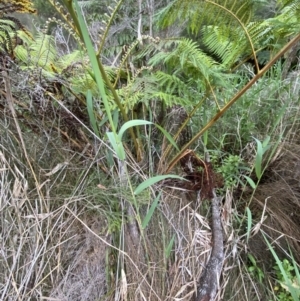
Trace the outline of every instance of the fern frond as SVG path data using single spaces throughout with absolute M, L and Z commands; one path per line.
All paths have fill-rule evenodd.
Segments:
M 155 74 L 155 76 L 157 79 L 158 86 L 158 90 L 170 95 L 172 95 L 180 101 L 175 104 L 188 105 L 194 105 L 196 101 L 202 97 L 203 92 L 206 88 L 204 82 L 196 80 L 193 78 L 188 79 L 184 76 L 182 79 L 177 76 L 173 74 L 171 75 L 160 71 Z
M 206 42 L 213 51 L 223 61 L 224 67 L 233 63 L 245 47 L 250 49 L 257 65 L 254 46 L 251 37 L 246 27 L 253 21 L 254 7 L 254 0 L 239 1 L 233 0 L 207 0 L 197 1 L 199 0 L 183 1 L 176 0 L 161 13 L 161 25 L 170 25 L 177 21 L 180 25 L 180 20 L 174 17 L 176 12 L 187 24 L 188 30 L 197 35 L 201 30 L 206 36 Z M 212 33 L 208 29 L 213 29 Z
M 115 87 L 121 75 L 130 56 L 132 56 L 134 51 L 135 51 L 136 47 L 140 42 L 140 40 L 136 39 L 131 45 L 127 47 L 123 47 L 125 53 L 123 55 L 119 65 L 117 75 L 115 79 L 114 85 Z M 147 35 L 142 35 L 141 38 L 143 40 L 147 40 L 151 43 L 147 46 L 134 58 L 139 59 L 144 58 L 148 53 L 149 55 L 149 49 L 153 49 L 153 45 L 157 44 L 160 40 Z
M 242 41 L 241 35 L 239 31 L 234 32 L 231 39 L 228 39 L 223 33 L 223 29 L 217 26 L 206 26 L 201 30 L 202 37 L 202 41 L 209 51 L 211 53 L 218 57 L 221 63 L 226 67 L 230 66 L 235 59 L 244 51 L 245 47 L 245 42 Z M 236 42 L 239 41 L 239 43 Z
M 254 55 L 251 49 L 251 44 L 255 52 L 259 49 L 264 48 L 263 44 L 269 43 L 273 36 L 272 32 L 272 28 L 263 22 L 250 22 L 246 28 L 248 35 L 248 39 L 245 35 L 244 32 L 237 28 L 233 30 L 230 39 L 226 38 L 226 37 L 223 33 L 223 27 L 215 26 L 204 26 L 201 32 L 202 34 L 202 41 L 209 51 L 218 57 L 224 66 L 224 67 L 229 68 L 233 65 L 243 57 L 246 57 Z M 249 37 L 250 39 L 250 45 L 249 42 Z
M 234 0 L 217 0 L 213 1 L 207 0 L 175 0 L 158 14 L 158 25 L 164 28 L 174 24 L 175 22 L 182 25 L 187 23 L 188 29 L 194 33 L 198 33 L 201 29 L 202 25 L 208 25 L 221 26 L 228 29 L 227 34 L 227 38 L 230 34 L 230 29 L 239 26 L 239 22 L 240 22 L 246 25 L 252 20 L 254 9 L 254 2 L 251 0 L 238 1 Z
M 300 14 L 300 4 L 299 0 L 278 0 L 278 5 L 279 3 L 280 9 L 281 9 L 286 13 L 290 13 L 298 18 L 299 18 Z
M 17 38 L 17 34 L 16 30 L 14 26 L 15 25 L 10 22 L 5 22 L 6 20 L 5 21 L 1 20 L 0 23 L 0 42 L 2 46 L 4 51 L 10 54 L 14 53 L 13 52 L 13 44 L 11 34 L 15 39 Z
M 162 101 L 166 104 L 167 107 L 171 107 L 175 105 L 186 106 L 184 107 L 189 106 L 191 105 L 191 101 L 189 99 L 181 97 L 171 94 L 160 91 L 154 94 L 153 97 L 158 99 Z
M 27 63 L 28 61 L 29 53 L 27 49 L 23 46 L 22 45 L 18 45 L 15 49 L 14 52 L 17 59 L 24 63 Z
M 298 0 L 295 0 L 291 1 L 281 1 L 284 2 L 280 14 L 272 19 L 266 20 L 266 22 L 274 27 L 274 35 L 276 35 L 279 37 L 285 36 L 286 37 L 290 35 L 300 31 L 300 1 Z
M 20 66 L 23 70 L 34 71 L 38 70 L 43 76 L 49 79 L 55 78 L 60 71 L 60 67 L 58 63 L 58 56 L 56 50 L 53 37 L 41 33 L 37 35 L 36 39 L 30 39 L 28 36 L 23 45 L 19 45 L 15 48 L 14 52 L 17 59 L 21 62 Z
M 62 71 L 62 77 L 66 78 L 70 84 L 69 88 L 76 94 L 81 94 L 85 95 L 89 89 L 95 97 L 99 97 L 99 92 L 98 88 L 93 72 L 91 68 L 88 60 L 81 56 L 81 59 L 72 63 L 68 66 Z M 116 75 L 115 70 L 109 67 L 105 67 L 105 71 L 110 81 L 113 81 Z M 109 99 L 111 96 L 111 92 L 105 84 L 106 95 L 107 94 Z M 76 54 L 80 59 L 81 54 Z
M 153 99 L 153 95 L 157 92 L 158 88 L 158 84 L 157 79 L 149 70 L 150 69 L 145 67 L 140 69 L 139 69 L 133 78 L 129 81 L 127 85 L 120 88 L 120 89 L 116 90 L 122 101 L 125 111 L 128 112 L 134 108 L 134 106 L 141 102 L 148 107 L 149 101 Z M 142 72 L 144 76 L 139 76 Z M 146 74 L 146 72 L 150 72 Z
M 31 44 L 29 48 L 30 54 L 32 60 L 36 65 L 41 67 L 46 70 L 50 71 L 52 69 L 50 65 L 54 63 L 57 59 L 57 53 L 53 37 L 49 35 L 42 34 L 38 34 L 38 35 L 35 40 L 35 42 Z
M 89 73 L 82 74 L 84 73 L 80 69 L 68 79 L 70 87 L 71 90 L 76 94 L 86 94 L 89 89 L 91 91 L 93 95 L 97 96 L 99 94 L 96 82 L 95 81 Z
M 26 45 L 18 45 L 15 50 L 16 58 L 23 62 L 23 63 L 29 67 L 32 66 L 41 67 L 43 70 L 56 73 L 58 71 L 53 69 L 53 65 L 55 69 L 59 69 L 57 52 L 55 47 L 54 38 L 51 36 L 40 33 L 35 39 L 26 39 Z
M 207 48 L 221 60 L 225 67 L 234 64 L 241 56 L 246 57 L 250 55 L 254 58 L 257 65 L 256 55 L 258 51 L 266 47 L 270 48 L 270 42 L 274 44 L 274 50 L 276 50 L 276 44 L 280 45 L 285 42 L 282 40 L 300 31 L 300 0 L 279 0 L 278 3 L 281 9 L 279 15 L 268 20 L 258 21 L 254 19 L 254 9 L 255 1 L 249 0 L 242 1 L 230 0 L 183 0 L 175 0 L 160 12 L 158 24 L 163 27 L 170 26 L 176 22 L 179 24 L 187 24 L 187 28 L 194 33 L 201 32 L 204 43 Z
M 96 97 L 98 94 L 98 89 L 90 66 L 89 61 L 82 51 L 77 50 L 65 56 L 58 57 L 53 37 L 45 34 L 39 33 L 35 39 L 27 39 L 26 44 L 28 45 L 18 45 L 15 50 L 16 57 L 23 63 L 22 69 L 32 72 L 37 70 L 45 77 L 50 80 L 57 79 L 63 80 L 66 79 L 65 84 L 69 88 L 76 94 L 85 94 L 89 89 Z M 115 71 L 110 68 L 105 68 L 108 76 L 111 80 L 116 76 Z
M 127 113 L 131 111 L 137 104 L 141 102 L 147 106 L 149 105 L 149 100 L 163 101 L 167 107 L 175 105 L 188 106 L 193 106 L 196 100 L 200 99 L 201 91 L 201 83 L 192 79 L 185 79 L 185 81 L 179 77 L 182 75 L 169 74 L 161 71 L 154 72 L 148 68 L 142 68 L 142 71 L 137 73 L 126 86 L 117 90 L 120 97 L 123 101 L 123 105 Z M 144 72 L 142 77 L 137 76 L 144 70 Z
M 0 44 L 1 44 L 4 51 L 10 55 L 13 56 L 13 51 L 18 42 L 18 33 L 17 29 L 21 29 L 23 33 L 25 33 L 29 38 L 30 36 L 25 29 L 19 20 L 14 17 L 9 16 L 5 15 L 0 16 Z
M 188 87 L 186 83 L 180 79 L 180 78 L 173 74 L 171 75 L 161 71 L 158 71 L 155 75 L 157 79 L 157 80 L 161 87 L 164 87 L 165 91 L 167 91 L 172 94 L 175 93 L 177 93 L 177 95 L 187 95 L 188 90 L 187 86 Z
M 84 60 L 84 56 L 83 52 L 79 50 L 76 50 L 71 53 L 61 56 L 57 61 L 57 63 L 56 63 L 59 68 L 59 69 L 63 70 L 83 61 Z
M 247 25 L 247 30 L 249 33 L 249 35 L 254 46 L 259 47 L 260 47 L 265 44 L 266 46 L 272 39 L 273 35 L 273 31 L 272 29 L 267 23 L 263 22 L 252 22 Z
M 212 74 L 213 76 L 217 75 L 219 64 L 201 50 L 197 44 L 197 43 L 189 39 L 181 39 L 179 40 L 174 40 L 171 45 L 166 44 L 164 51 L 160 51 L 156 54 L 149 60 L 149 64 L 153 66 L 158 64 L 163 63 L 173 70 L 175 73 L 181 70 L 190 76 L 198 76 L 202 75 L 207 80 Z M 178 68 L 179 65 L 182 68 Z

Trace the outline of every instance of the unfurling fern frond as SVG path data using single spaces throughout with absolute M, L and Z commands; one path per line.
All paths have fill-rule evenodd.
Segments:
M 101 39 L 101 40 L 98 51 L 98 55 L 102 52 L 103 48 L 105 42 L 110 28 L 120 7 L 123 2 L 123 0 L 119 0 L 116 4 L 114 8 L 113 8 L 110 6 L 108 6 L 108 7 L 111 12 L 110 16 L 106 15 L 104 16 L 108 19 L 107 20 L 103 22 L 105 28 L 102 34 Z
M 48 0 L 50 3 L 56 10 L 59 14 L 61 18 L 65 21 L 64 27 L 65 29 L 69 29 L 70 33 L 78 33 L 78 29 L 74 26 L 74 22 L 71 16 L 62 5 L 54 0 Z M 64 23 L 54 18 L 53 18 L 48 21 L 52 22 L 56 22 L 60 24 L 61 25 Z M 68 5 L 72 6 L 72 1 L 64 1 L 69 4 Z M 66 25 L 67 23 L 67 27 Z

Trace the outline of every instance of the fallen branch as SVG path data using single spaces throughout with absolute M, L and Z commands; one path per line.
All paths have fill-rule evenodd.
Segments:
M 197 294 L 194 301 L 212 301 L 214 300 L 219 288 L 219 282 L 224 258 L 223 243 L 223 232 L 222 228 L 220 212 L 220 208 L 221 198 L 216 196 L 215 190 L 213 190 L 214 196 L 212 200 L 212 236 L 213 234 L 212 243 L 212 250 L 210 258 L 200 278 L 199 284 L 197 290 Z

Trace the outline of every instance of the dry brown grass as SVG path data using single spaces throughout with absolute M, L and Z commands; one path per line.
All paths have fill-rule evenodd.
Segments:
M 165 192 L 158 210 L 158 214 L 152 220 L 146 233 L 147 237 L 147 249 L 149 257 L 147 268 L 145 270 L 144 276 L 150 286 L 146 289 L 140 291 L 140 282 L 134 283 L 139 277 L 130 276 L 135 279 L 127 282 L 133 284 L 128 286 L 134 291 L 134 296 L 130 297 L 129 300 L 175 300 L 192 300 L 196 285 L 196 280 L 200 276 L 201 270 L 198 263 L 200 262 L 205 263 L 209 256 L 211 245 L 211 232 L 208 222 L 208 218 L 197 213 L 195 209 L 196 205 L 195 200 L 184 193 L 177 190 L 165 191 Z M 175 235 L 175 243 L 172 254 L 170 258 L 165 257 L 164 251 L 173 234 Z M 133 253 L 130 253 L 132 257 L 135 257 Z
M 300 149 L 300 145 L 295 145 L 286 144 L 282 150 L 282 154 L 268 169 L 266 183 L 261 183 L 255 193 L 251 208 L 254 214 L 258 217 L 265 207 L 265 213 L 268 217 L 263 224 L 263 228 L 277 244 L 278 253 L 284 254 L 288 249 L 287 245 L 290 246 L 296 259 L 300 262 L 300 229 L 299 225 L 300 215 L 300 190 L 299 186 L 300 178 L 300 158 L 299 153 Z M 262 248 L 252 248 L 255 253 L 255 249 L 262 251 Z
M 193 198 L 178 190 L 166 191 L 156 214 L 145 233 L 148 258 L 139 258 L 136 253 L 122 248 L 108 230 L 109 222 L 106 216 L 94 206 L 89 197 L 79 190 L 76 195 L 65 196 L 61 198 L 51 197 L 51 183 L 46 183 L 41 189 L 45 198 L 41 200 L 35 190 L 30 190 L 27 183 L 30 176 L 19 158 L 8 157 L 7 152 L 1 152 L 1 251 L 1 295 L 4 300 L 25 300 L 30 298 L 35 300 L 101 300 L 133 300 L 182 300 L 193 300 L 196 282 L 201 273 L 201 264 L 206 264 L 211 248 L 211 233 L 209 228 L 208 203 L 206 210 L 202 209 L 200 214 L 198 205 Z M 235 300 L 263 300 L 266 290 L 247 273 L 247 259 L 245 255 L 249 250 L 254 255 L 261 266 L 272 259 L 259 234 L 252 236 L 247 246 L 243 232 L 240 236 L 234 229 L 235 214 L 240 214 L 239 207 L 235 208 L 232 195 L 228 192 L 224 206 L 223 218 L 226 237 L 226 257 L 220 298 Z M 291 229 L 291 209 L 296 214 L 295 205 L 286 206 L 292 199 L 283 199 L 283 196 L 296 197 L 295 193 L 286 193 L 293 187 L 289 186 L 287 190 L 277 182 L 272 184 L 266 183 L 259 188 L 252 202 L 251 209 L 259 221 L 267 196 L 272 198 L 267 200 L 266 212 L 268 219 L 261 226 L 276 243 L 280 241 L 276 239 L 283 235 L 296 243 L 297 220 Z M 171 258 L 166 259 L 163 250 L 174 233 L 176 238 Z M 57 183 L 68 176 L 67 170 L 75 167 L 70 164 L 52 181 Z M 122 274 L 115 273 L 122 261 L 126 264 Z M 128 245 L 130 240 L 122 230 L 119 235 L 124 235 L 124 245 Z M 109 243 L 118 247 L 112 253 Z
M 91 166 L 96 166 L 96 161 L 88 159 L 78 161 L 78 154 L 66 149 L 57 141 L 56 148 L 49 148 L 54 145 L 53 141 L 45 144 L 43 135 L 21 132 L 34 167 L 39 183 L 35 183 L 23 153 L 22 147 L 16 140 L 12 143 L 11 138 L 15 137 L 13 124 L 8 128 L 1 122 L 1 151 L 0 156 L 1 168 L 1 231 L 0 286 L 1 300 L 101 300 L 173 300 L 174 296 L 179 300 L 191 300 L 196 285 L 195 281 L 201 272 L 196 262 L 205 263 L 209 255 L 211 235 L 208 218 L 197 213 L 195 201 L 177 190 L 165 191 L 159 208 L 145 232 L 145 240 L 140 243 L 147 248 L 147 258 L 138 258 L 136 249 L 130 250 L 130 238 L 126 232 L 125 223 L 121 216 L 113 218 L 114 212 L 110 212 L 115 204 L 113 200 L 121 199 L 117 189 L 108 186 L 106 190 L 96 187 L 98 183 L 106 186 L 99 170 L 96 180 Z M 164 250 L 175 233 L 175 244 L 170 258 L 166 258 Z M 140 206 L 142 211 L 147 212 L 147 202 L 141 200 L 145 205 Z M 113 221 L 121 224 L 113 229 Z

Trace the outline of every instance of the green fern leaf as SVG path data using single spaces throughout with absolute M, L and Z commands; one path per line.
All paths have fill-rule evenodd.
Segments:
M 174 40 L 172 47 L 166 47 L 165 51 L 160 51 L 156 54 L 149 60 L 149 64 L 154 66 L 158 64 L 163 63 L 167 65 L 176 72 L 176 71 L 180 65 L 183 71 L 190 74 L 190 76 L 201 76 L 207 79 L 212 75 L 217 73 L 218 67 L 218 63 L 201 51 L 197 43 L 189 39 Z
M 165 106 L 171 107 L 175 105 L 186 106 L 184 107 L 191 105 L 191 100 L 186 98 L 179 97 L 174 95 L 162 92 L 158 92 L 153 95 L 153 97 L 154 97 L 161 100 L 162 101 L 167 105 Z
M 38 35 L 35 40 L 35 42 L 31 44 L 29 49 L 32 60 L 36 65 L 41 67 L 46 70 L 50 71 L 52 70 L 51 65 L 52 64 L 56 61 L 57 57 L 57 53 L 53 37 L 49 35 L 39 34 Z

